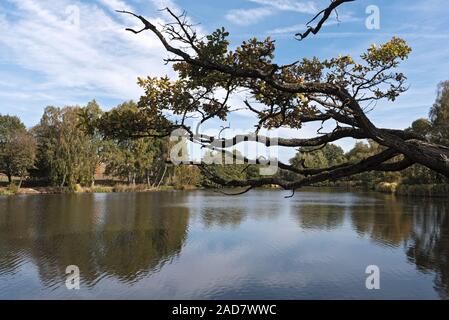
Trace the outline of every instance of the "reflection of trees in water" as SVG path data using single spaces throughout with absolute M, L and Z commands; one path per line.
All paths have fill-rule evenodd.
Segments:
M 386 198 L 384 201 L 373 206 L 354 207 L 351 214 L 352 223 L 355 230 L 362 235 L 368 235 L 377 242 L 388 245 L 397 246 L 404 245 L 409 262 L 414 263 L 420 272 L 432 272 L 436 273 L 435 286 L 441 297 L 449 298 L 449 204 L 439 199 L 428 200 L 422 199 L 414 200 L 410 198 Z
M 413 230 L 410 241 L 408 245 L 407 254 L 409 260 L 416 264 L 419 270 L 423 272 L 427 272 L 432 271 L 436 273 L 435 286 L 441 297 L 445 298 L 449 298 L 449 204 L 445 201 L 433 201 L 418 204 L 413 206 L 413 218 L 414 216 Z
M 235 208 L 229 207 L 227 208 L 219 208 L 221 209 L 213 208 L 207 208 L 203 209 L 203 211 L 201 215 L 201 219 L 204 226 L 208 228 L 211 228 L 215 226 L 224 227 L 237 227 L 242 223 L 246 216 L 246 212 L 243 209 L 245 208 Z
M 388 246 L 400 246 L 403 242 L 409 238 L 412 228 L 412 216 L 405 213 L 404 203 L 401 201 L 397 201 L 393 198 L 389 198 L 385 197 L 385 201 L 380 202 L 376 202 L 371 205 L 362 205 L 351 207 L 351 219 L 354 230 L 361 236 L 368 236 L 375 241 Z
M 336 228 L 342 225 L 344 221 L 345 210 L 346 206 L 330 205 L 318 205 L 320 204 L 312 205 L 304 204 L 297 208 L 295 216 L 302 228 L 306 229 L 327 230 L 331 230 Z
M 278 196 L 276 192 L 270 191 L 258 190 L 241 197 L 237 197 L 222 195 L 216 195 L 216 192 L 197 195 L 195 200 L 192 204 L 192 211 L 199 212 L 201 221 L 206 228 L 219 227 L 226 227 L 237 228 L 247 219 L 259 221 L 275 219 L 282 212 L 289 209 L 289 205 L 287 201 L 282 201 L 282 195 Z
M 433 200 L 399 198 L 387 196 L 379 196 L 382 200 L 366 204 L 360 203 L 350 206 L 322 205 L 318 204 L 314 205 L 305 204 L 295 208 L 295 216 L 303 229 L 331 230 L 337 228 L 343 224 L 346 212 L 354 230 L 361 236 L 367 236 L 376 242 L 384 245 L 396 247 L 404 246 L 408 259 L 422 272 L 432 272 L 436 273 L 435 288 L 443 298 L 449 298 L 449 204 L 447 200 L 431 199 Z
M 151 272 L 157 271 L 164 263 L 179 254 L 186 239 L 189 216 L 188 209 L 183 207 L 162 207 L 159 203 L 170 201 L 170 203 L 182 202 L 182 199 L 157 199 L 150 195 L 138 195 L 111 196 L 99 201 L 92 196 L 42 197 L 36 197 L 26 204 L 7 209 L 8 214 L 2 216 L 0 235 L 0 250 L 2 254 L 0 262 L 0 273 L 13 272 L 21 263 L 31 260 L 36 264 L 42 281 L 47 286 L 64 284 L 65 278 L 65 268 L 69 265 L 77 265 L 81 271 L 82 280 L 91 286 L 104 276 L 113 277 L 125 282 L 132 282 Z M 167 194 L 160 197 L 172 197 L 175 195 Z
M 179 254 L 186 240 L 189 217 L 189 209 L 181 204 L 187 202 L 182 193 L 160 193 L 156 194 L 135 194 L 94 196 L 90 195 L 68 196 L 29 197 L 4 199 L 0 203 L 0 275 L 18 272 L 24 262 L 33 261 L 45 286 L 64 285 L 66 266 L 74 264 L 80 267 L 82 279 L 87 285 L 93 285 L 103 277 L 111 277 L 127 283 L 136 281 L 148 274 L 154 272 Z M 436 274 L 435 287 L 442 297 L 449 298 L 449 203 L 445 200 L 435 200 L 430 201 L 378 196 L 380 201 L 342 205 L 305 204 L 298 206 L 294 203 L 294 217 L 304 229 L 331 230 L 341 227 L 346 219 L 350 219 L 353 229 L 362 236 L 367 236 L 378 243 L 396 247 L 404 245 L 408 259 L 422 272 L 432 272 Z M 236 227 L 247 217 L 258 218 L 262 204 L 240 205 L 202 208 L 201 221 L 205 226 Z M 265 211 L 280 213 L 264 203 Z M 280 197 L 278 201 L 287 201 Z

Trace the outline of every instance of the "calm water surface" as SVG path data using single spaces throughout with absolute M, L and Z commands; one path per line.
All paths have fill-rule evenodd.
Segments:
M 99 194 L 32 196 L 0 198 L 0 299 L 70 299 L 74 298 L 93 299 L 254 299 L 373 299 L 449 299 L 449 204 L 447 200 L 404 199 L 379 194 L 336 192 L 298 192 L 294 199 L 283 199 L 286 193 L 278 191 L 255 191 L 236 198 L 206 191 L 137 194 Z M 78 265 L 81 272 L 81 288 L 77 291 L 68 291 L 65 286 L 67 265 Z M 365 287 L 367 265 L 378 265 L 381 271 L 381 290 L 369 291 Z

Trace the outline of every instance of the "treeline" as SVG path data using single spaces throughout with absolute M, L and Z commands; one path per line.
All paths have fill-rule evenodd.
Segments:
M 361 188 L 367 190 L 374 190 L 405 195 L 440 196 L 449 196 L 449 183 L 448 179 L 421 165 L 414 165 L 400 172 L 391 172 L 375 171 L 367 172 L 336 181 L 329 181 L 318 184 L 320 186 L 355 188 Z M 358 141 L 350 151 L 346 153 L 340 146 L 329 144 L 317 147 L 300 148 L 295 156 L 288 162 L 299 169 L 306 168 L 326 168 L 346 163 L 355 163 L 379 153 L 385 148 L 374 141 Z M 427 141 L 449 146 L 449 81 L 441 83 L 438 87 L 438 92 L 436 101 L 430 110 L 428 118 L 417 119 L 407 130 Z M 248 167 L 240 165 L 232 166 L 216 166 L 212 169 L 227 178 L 238 179 L 259 178 L 259 167 L 252 165 Z M 284 180 L 293 181 L 300 179 L 301 177 L 289 171 L 280 171 L 276 174 Z M 401 159 L 395 158 L 393 162 Z
M 113 184 L 123 184 L 138 188 L 158 188 L 162 186 L 169 186 L 174 188 L 199 187 L 212 187 L 217 186 L 199 172 L 196 166 L 173 166 L 166 163 L 172 145 L 167 137 L 158 137 L 157 132 L 150 132 L 144 137 L 136 137 L 133 132 L 123 132 L 123 124 L 141 120 L 141 115 L 136 103 L 132 101 L 125 102 L 107 112 L 103 112 L 95 100 L 84 106 L 70 106 L 62 108 L 50 106 L 46 108 L 38 124 L 28 130 L 18 117 L 0 114 L 0 173 L 6 175 L 10 191 L 17 191 L 25 180 L 29 186 L 49 186 L 70 191 L 76 191 L 80 188 L 89 188 L 93 190 L 101 190 L 100 186 L 94 187 L 96 182 L 106 185 Z M 244 178 L 256 168 L 245 170 L 243 165 L 212 165 L 209 170 L 218 172 L 225 177 Z M 127 189 L 122 186 L 115 190 Z
M 324 183 L 320 185 L 333 186 L 340 186 L 361 187 L 365 189 L 375 189 L 379 191 L 392 192 L 405 195 L 409 194 L 433 196 L 449 196 L 449 183 L 448 179 L 421 165 L 414 165 L 400 172 L 369 172 L 353 176 L 344 180 Z M 341 164 L 347 162 L 356 162 L 378 153 L 382 147 L 374 141 L 357 142 L 352 150 L 346 153 L 338 146 L 330 144 L 315 149 L 301 148 L 296 156 L 290 160 L 291 164 L 299 167 L 304 166 L 312 168 L 322 168 Z M 449 146 L 449 81 L 444 81 L 438 87 L 437 98 L 429 113 L 429 117 L 416 120 L 407 130 L 427 141 Z M 292 179 L 298 178 L 290 174 L 283 178 Z
M 389 192 L 395 192 L 400 187 L 404 190 L 405 186 L 414 185 L 435 185 L 448 184 L 449 181 L 444 177 L 420 165 L 414 165 L 409 168 L 402 171 L 394 172 L 373 171 L 360 174 L 344 179 L 336 181 L 330 181 L 318 184 L 321 186 L 336 186 L 352 188 L 357 187 L 369 190 L 375 190 Z M 316 150 L 308 148 L 302 148 L 294 158 L 290 160 L 290 164 L 298 167 L 317 168 L 322 168 L 350 162 L 355 163 L 374 155 L 385 149 L 372 140 L 365 142 L 357 142 L 350 151 L 345 153 L 341 147 L 331 144 L 329 144 Z M 298 178 L 296 175 L 289 173 L 281 173 L 283 178 L 292 181 Z
M 190 186 L 217 187 L 194 166 L 171 166 L 166 163 L 170 148 L 169 139 L 150 131 L 148 136 L 136 137 L 133 132 L 127 132 L 122 128 L 139 127 L 142 116 L 136 103 L 132 101 L 126 102 L 107 112 L 103 112 L 95 100 L 83 107 L 77 106 L 60 108 L 56 107 L 47 107 L 39 123 L 31 129 L 27 129 L 20 119 L 14 116 L 0 115 L 0 173 L 5 174 L 11 189 L 20 188 L 23 182 L 61 188 L 74 192 L 79 187 L 93 187 L 98 176 L 111 178 L 113 183 L 124 183 L 131 186 L 143 185 L 149 188 L 168 186 L 179 188 Z M 447 179 L 420 165 L 415 165 L 401 172 L 368 172 L 339 181 L 330 181 L 319 185 L 333 186 L 362 187 L 366 189 L 377 189 L 381 191 L 430 195 L 437 193 L 449 194 L 449 185 Z M 289 163 L 297 167 L 322 168 L 349 162 L 356 162 L 378 153 L 382 147 L 373 141 L 356 143 L 353 149 L 346 153 L 338 146 L 330 144 L 316 148 L 301 148 Z M 408 130 L 430 142 L 434 142 L 449 146 L 449 81 L 439 84 L 437 98 L 429 113 L 429 118 L 416 120 Z M 208 170 L 228 179 L 246 179 L 259 177 L 259 167 L 255 165 L 210 165 Z M 290 181 L 300 178 L 289 172 L 280 171 L 276 174 Z M 133 126 L 123 126 L 123 123 L 133 123 Z M 210 153 L 205 156 L 214 156 Z
M 19 118 L 0 114 L 0 173 L 4 174 L 13 188 L 20 188 L 25 178 L 29 184 L 58 187 L 73 191 L 80 187 L 93 187 L 97 176 L 112 178 L 115 183 L 125 183 L 133 186 L 144 183 L 148 188 L 164 185 L 197 185 L 201 182 L 199 172 L 196 168 L 186 167 L 174 168 L 166 164 L 169 142 L 166 138 L 143 137 L 139 138 L 130 137 L 126 138 L 121 137 L 113 138 L 105 137 L 95 125 L 95 120 L 104 117 L 117 117 L 138 112 L 137 105 L 131 101 L 123 103 L 107 113 L 103 112 L 95 100 L 83 107 L 77 106 L 60 108 L 56 107 L 47 107 L 39 123 L 28 131 Z

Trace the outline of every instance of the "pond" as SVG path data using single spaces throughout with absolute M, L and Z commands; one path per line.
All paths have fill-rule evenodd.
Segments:
M 384 194 L 322 191 L 318 190 L 299 192 L 291 199 L 283 198 L 290 193 L 279 191 L 259 190 L 233 197 L 210 191 L 60 195 L 0 197 L 0 299 L 447 299 L 449 295 L 449 204 L 447 199 L 400 198 Z M 67 290 L 66 267 L 76 265 L 80 272 L 80 290 Z M 378 266 L 380 274 L 380 290 L 367 290 L 367 266 Z

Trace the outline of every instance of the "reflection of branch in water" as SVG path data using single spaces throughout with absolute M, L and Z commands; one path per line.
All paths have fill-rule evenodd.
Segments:
M 252 190 L 253 188 L 251 185 L 250 187 L 241 192 L 235 193 L 227 193 L 221 190 L 216 190 L 214 191 L 228 196 L 236 196 L 245 194 Z

